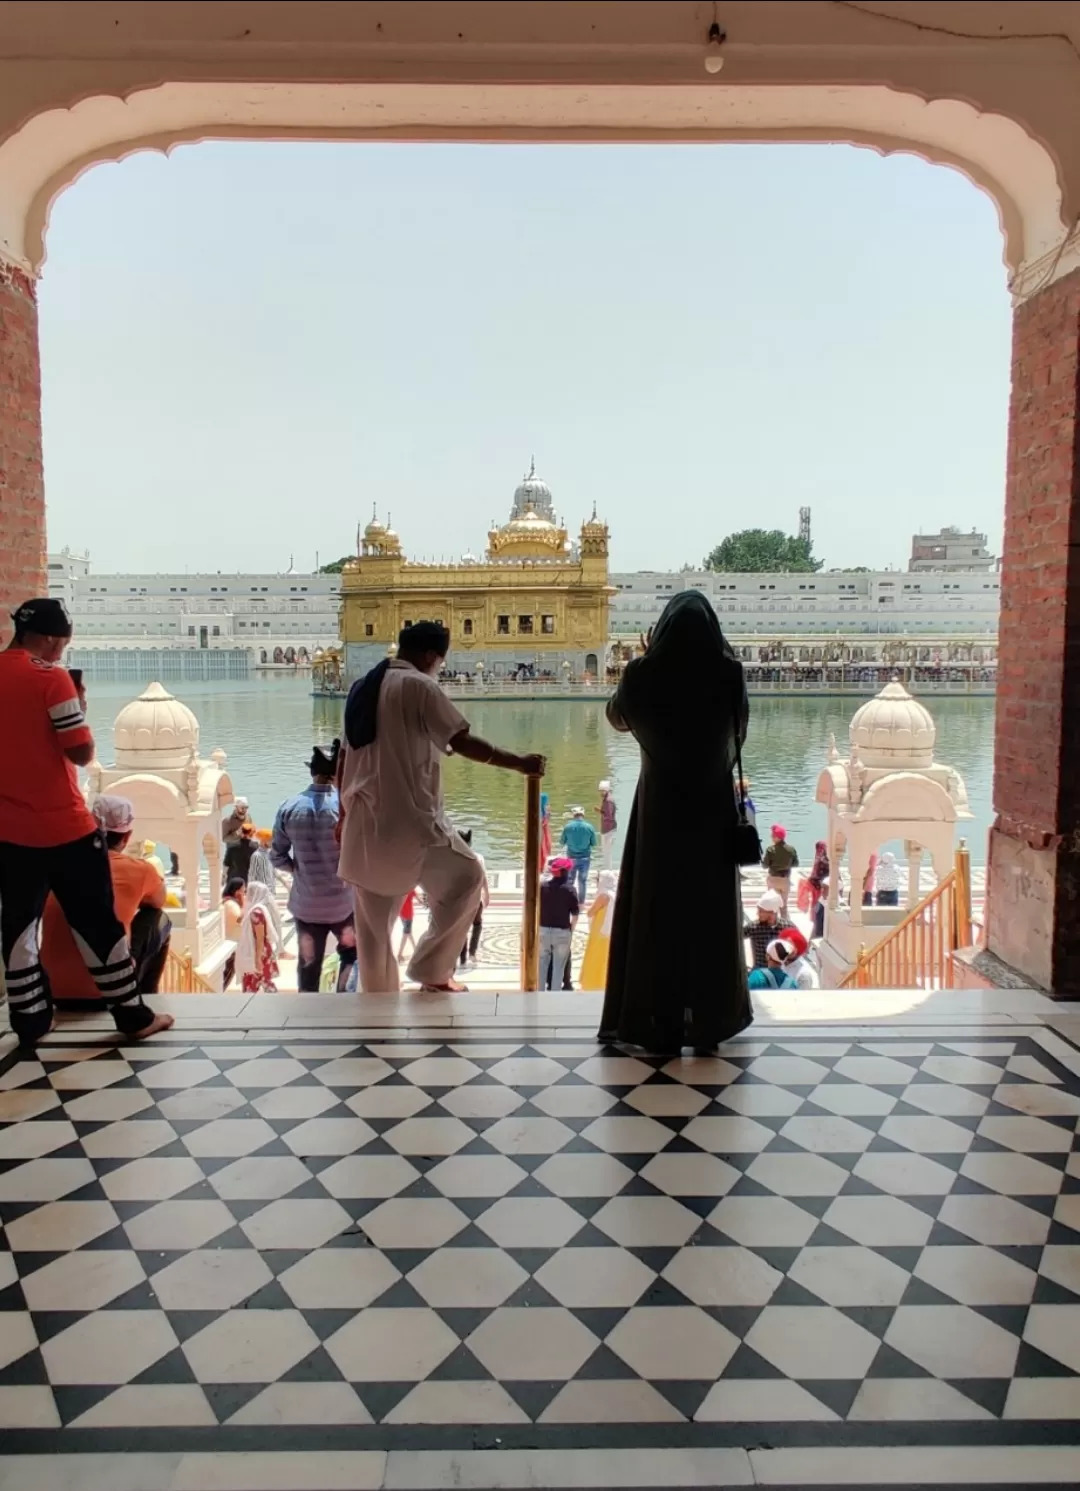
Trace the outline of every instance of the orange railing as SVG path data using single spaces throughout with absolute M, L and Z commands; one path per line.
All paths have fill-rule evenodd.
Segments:
M 937 886 L 870 950 L 860 949 L 857 964 L 841 982 L 840 987 L 892 989 L 913 988 L 932 990 L 953 987 L 953 952 L 972 943 L 972 924 L 970 854 L 963 841 L 956 851 L 954 869 L 944 876 Z
M 170 948 L 158 992 L 163 993 L 210 993 L 214 992 L 210 984 L 197 973 L 190 954 L 180 952 Z

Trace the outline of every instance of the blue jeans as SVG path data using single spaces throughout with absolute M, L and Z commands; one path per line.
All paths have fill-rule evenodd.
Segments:
M 591 853 L 581 857 L 573 856 L 573 868 L 570 876 L 570 880 L 575 889 L 582 907 L 584 907 L 587 893 L 587 883 L 591 862 Z
M 551 986 L 552 991 L 560 991 L 563 986 L 566 967 L 571 951 L 571 931 L 566 929 L 540 927 L 539 960 L 542 984 L 549 956 L 553 960 Z

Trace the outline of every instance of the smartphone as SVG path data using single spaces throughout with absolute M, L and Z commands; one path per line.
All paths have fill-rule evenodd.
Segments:
M 73 683 L 78 692 L 83 688 L 83 669 L 73 667 L 68 670 Z

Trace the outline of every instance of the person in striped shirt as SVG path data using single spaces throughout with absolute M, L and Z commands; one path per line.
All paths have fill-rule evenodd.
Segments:
M 308 765 L 312 781 L 306 789 L 285 801 L 277 812 L 268 855 L 273 868 L 292 876 L 288 904 L 296 925 L 298 960 L 298 991 L 318 992 L 328 938 L 333 935 L 339 953 L 338 991 L 345 990 L 356 954 L 352 890 L 338 878 L 338 849 L 336 834 L 340 810 L 338 793 L 334 784 L 340 742 L 335 739 L 328 753 L 316 746 Z

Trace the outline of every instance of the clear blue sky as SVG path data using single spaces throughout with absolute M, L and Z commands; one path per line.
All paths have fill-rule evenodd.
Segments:
M 812 505 L 816 549 L 829 565 L 903 565 L 913 530 L 948 523 L 987 528 L 996 547 L 1002 524 L 1010 314 L 995 206 L 956 172 L 844 146 L 509 146 L 209 143 L 93 169 L 54 204 L 41 297 L 49 546 L 90 547 L 96 570 L 282 568 L 335 557 L 353 548 L 357 522 L 388 510 L 414 558 L 480 549 L 490 518 L 502 521 L 531 452 L 572 528 L 596 505 L 612 527 L 612 564 L 624 570 L 695 563 L 729 531 L 748 526 L 795 528 L 800 504 Z

